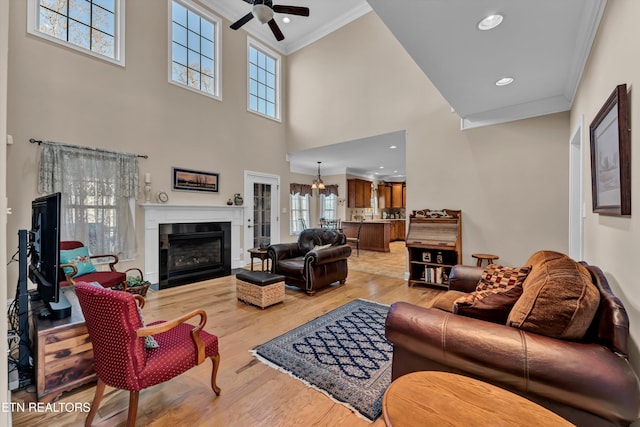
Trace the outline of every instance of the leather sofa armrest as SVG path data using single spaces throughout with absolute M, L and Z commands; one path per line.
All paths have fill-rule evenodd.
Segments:
M 268 256 L 275 264 L 275 261 L 283 259 L 294 258 L 303 255 L 296 241 L 291 243 L 283 243 L 271 245 L 268 248 Z
M 349 245 L 339 245 L 317 250 L 313 249 L 305 254 L 305 264 L 308 259 L 312 259 L 314 264 L 319 265 L 333 262 L 341 259 L 345 259 L 349 257 L 351 253 L 352 249 Z
M 450 372 L 460 372 L 487 382 L 522 393 L 529 393 L 587 411 L 609 419 L 624 420 L 636 420 L 640 412 L 640 390 L 638 379 L 628 361 L 600 345 L 572 342 L 538 335 L 507 326 L 452 314 L 436 309 L 431 309 L 400 302 L 392 305 L 386 320 L 386 338 L 395 346 L 446 367 Z
M 449 277 L 449 290 L 454 290 L 467 293 L 475 291 L 479 280 L 483 271 L 483 267 L 469 266 L 459 264 L 452 267 Z

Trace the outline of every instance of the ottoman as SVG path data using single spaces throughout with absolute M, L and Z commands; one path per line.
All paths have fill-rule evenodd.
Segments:
M 263 309 L 268 306 L 284 301 L 285 291 L 284 276 L 267 272 L 257 271 L 244 271 L 236 274 L 236 287 L 237 299 L 260 307 Z

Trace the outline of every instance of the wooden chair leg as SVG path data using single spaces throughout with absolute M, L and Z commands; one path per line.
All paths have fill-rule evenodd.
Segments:
M 139 391 L 130 391 L 129 402 L 129 407 L 127 421 L 126 427 L 134 427 L 136 422 L 137 412 L 138 405 Z
M 102 380 L 98 379 L 95 393 L 94 397 L 89 414 L 88 415 L 85 422 L 85 427 L 90 427 L 94 418 L 96 414 L 105 390 L 105 384 Z
M 211 357 L 212 363 L 213 363 L 211 379 L 211 386 L 216 395 L 220 395 L 221 391 L 221 389 L 217 386 L 216 381 L 217 373 L 219 365 L 220 360 L 220 356 L 219 353 Z

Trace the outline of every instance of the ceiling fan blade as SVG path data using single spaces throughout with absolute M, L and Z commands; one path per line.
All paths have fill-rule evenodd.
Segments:
M 249 13 L 231 25 L 230 28 L 236 30 L 238 29 L 251 20 L 254 16 L 251 11 Z
M 306 7 L 290 6 L 274 5 L 273 8 L 274 12 L 294 15 L 305 16 L 309 16 L 309 8 Z
M 253 5 L 254 1 L 252 0 L 244 0 L 245 2 L 250 4 Z
M 274 19 L 271 19 L 271 20 L 267 22 L 277 40 L 280 41 L 284 39 L 284 36 Z

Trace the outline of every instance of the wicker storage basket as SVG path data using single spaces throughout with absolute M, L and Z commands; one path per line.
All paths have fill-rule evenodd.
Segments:
M 260 286 L 237 279 L 236 282 L 236 291 L 238 300 L 240 300 L 255 305 L 264 309 L 266 307 L 284 301 L 285 291 L 285 286 L 284 281 L 264 286 Z
M 150 283 L 146 285 L 133 287 L 127 287 L 126 291 L 133 294 L 137 294 L 142 296 L 145 297 L 150 286 Z

